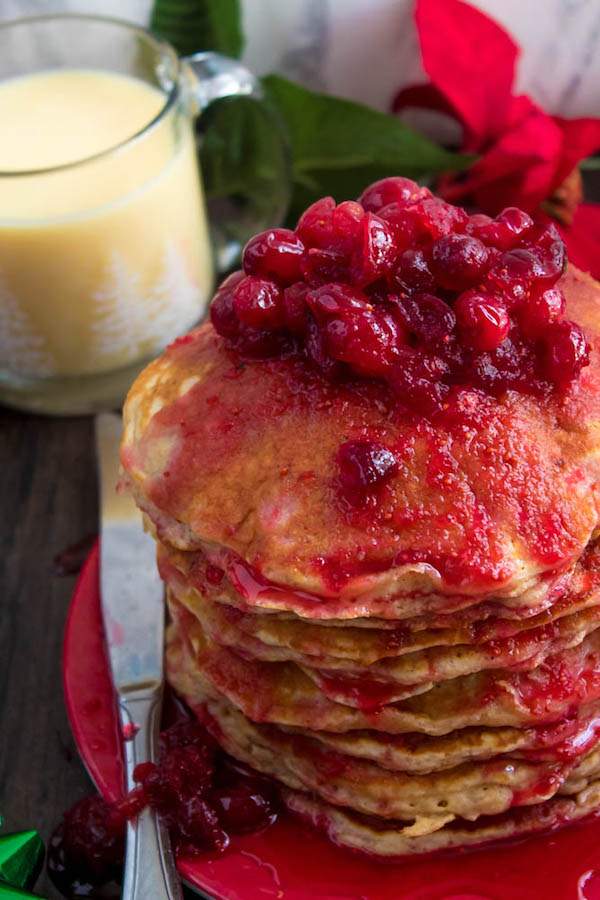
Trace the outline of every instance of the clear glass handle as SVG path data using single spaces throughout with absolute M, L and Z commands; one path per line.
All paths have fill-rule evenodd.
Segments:
M 254 233 L 280 224 L 288 208 L 291 192 L 291 167 L 285 135 L 278 118 L 264 102 L 260 81 L 247 68 L 237 61 L 212 52 L 201 52 L 183 58 L 182 65 L 187 77 L 190 113 L 197 118 L 198 149 L 217 264 L 221 272 L 231 269 L 239 259 L 242 247 Z
M 182 65 L 192 76 L 190 83 L 191 89 L 192 114 L 198 115 L 214 101 L 227 97 L 238 96 L 253 96 L 258 99 L 262 99 L 262 90 L 259 81 L 251 71 L 237 61 L 213 52 L 204 51 L 182 58 Z

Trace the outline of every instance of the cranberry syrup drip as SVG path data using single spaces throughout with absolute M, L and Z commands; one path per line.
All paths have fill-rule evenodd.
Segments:
M 221 852 L 229 845 L 229 834 L 244 834 L 264 829 L 276 820 L 276 793 L 272 782 L 226 756 L 205 729 L 195 720 L 184 720 L 162 732 L 159 764 L 143 763 L 135 767 L 134 778 L 139 785 L 114 805 L 109 805 L 98 795 L 85 798 L 64 814 L 63 820 L 50 839 L 47 866 L 52 880 L 66 897 L 94 896 L 104 897 L 121 896 L 115 884 L 120 880 L 124 854 L 125 822 L 136 818 L 147 805 L 159 813 L 168 827 L 177 853 L 193 857 L 208 851 Z
M 262 357 L 303 354 L 310 364 L 335 380 L 359 377 L 383 379 L 392 386 L 400 404 L 427 418 L 442 412 L 454 385 L 467 385 L 497 395 L 510 388 L 539 395 L 566 390 L 589 360 L 589 344 L 578 325 L 563 318 L 565 299 L 556 285 L 566 266 L 565 246 L 553 224 L 538 224 L 517 208 L 506 208 L 494 219 L 468 213 L 434 197 L 430 191 L 405 178 L 393 177 L 369 186 L 359 200 L 336 204 L 330 196 L 315 202 L 301 217 L 295 231 L 276 228 L 253 237 L 244 250 L 243 269 L 225 281 L 213 299 L 211 317 L 215 330 L 248 356 Z

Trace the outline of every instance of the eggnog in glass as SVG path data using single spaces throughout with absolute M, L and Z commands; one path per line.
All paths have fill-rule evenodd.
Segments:
M 141 30 L 108 20 L 71 15 L 17 21 L 0 27 L 0 387 L 0 400 L 20 407 L 49 412 L 82 412 L 119 403 L 133 377 L 145 362 L 200 320 L 214 284 L 213 262 L 188 97 L 182 85 L 179 61 L 171 48 Z

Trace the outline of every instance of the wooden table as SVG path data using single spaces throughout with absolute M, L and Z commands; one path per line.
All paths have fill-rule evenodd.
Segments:
M 63 630 L 75 577 L 57 577 L 52 561 L 57 552 L 97 529 L 97 494 L 92 424 L 90 418 L 56 419 L 30 416 L 0 409 L 0 491 L 2 516 L 0 522 L 0 812 L 4 819 L 4 830 L 39 829 L 46 842 L 63 810 L 93 789 L 75 748 L 66 715 L 62 689 L 61 656 Z M 59 897 L 44 873 L 35 888 L 42 896 Z

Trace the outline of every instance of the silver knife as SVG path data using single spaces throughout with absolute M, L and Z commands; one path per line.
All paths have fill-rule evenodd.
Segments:
M 117 694 L 126 766 L 127 790 L 134 788 L 133 771 L 137 763 L 156 760 L 163 687 L 163 646 L 164 616 L 163 587 L 156 568 L 154 541 L 142 529 L 141 517 L 130 496 L 117 493 L 119 474 L 119 446 L 122 434 L 121 416 L 103 412 L 96 417 L 96 444 L 100 479 L 101 531 L 100 554 L 102 611 L 113 682 Z M 127 825 L 125 865 L 122 900 L 182 900 L 182 891 L 167 830 L 154 812 L 146 808 L 135 822 Z

